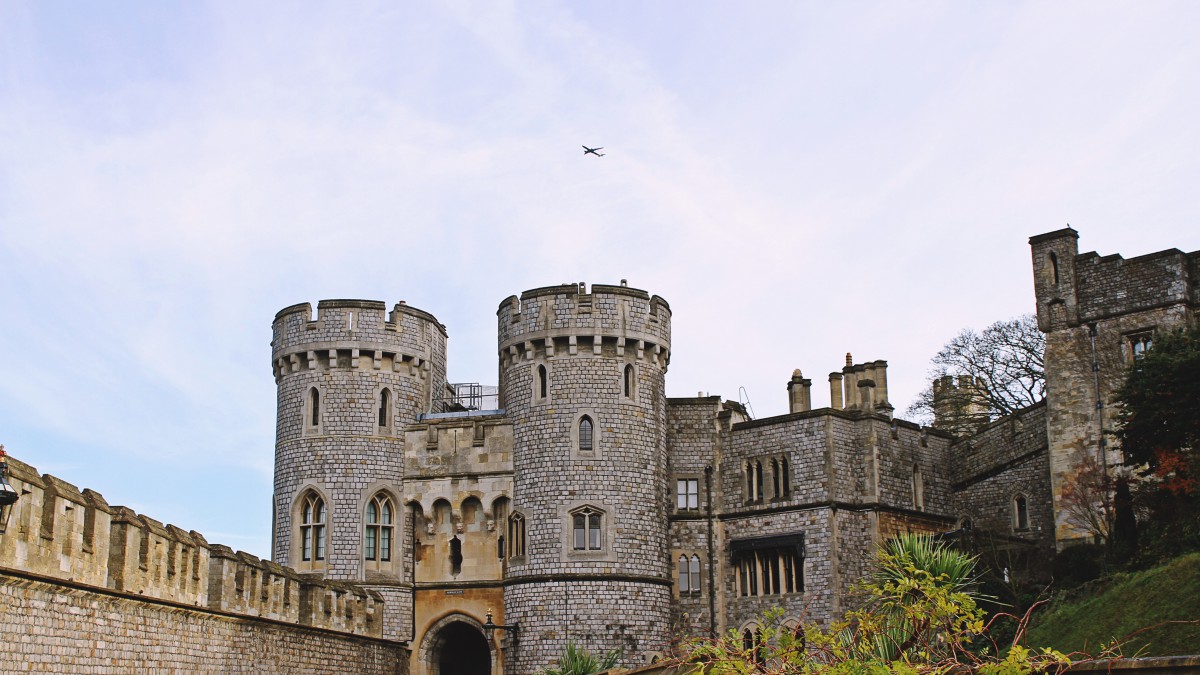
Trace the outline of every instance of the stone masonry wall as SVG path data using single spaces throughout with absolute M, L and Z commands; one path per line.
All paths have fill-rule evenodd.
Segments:
M 974 529 L 991 533 L 1016 536 L 1033 541 L 1043 550 L 1052 550 L 1054 545 L 1054 520 L 1046 430 L 1046 405 L 1044 401 L 995 421 L 976 435 L 956 442 L 952 448 L 951 477 L 954 494 L 954 511 L 960 520 L 969 517 Z M 1025 496 L 1028 509 L 1028 528 L 1018 528 L 1015 513 L 1015 500 L 1018 495 Z
M 271 620 L 218 613 L 199 608 L 167 604 L 75 586 L 12 575 L 0 569 L 0 630 L 8 637 L 0 642 L 0 660 L 19 666 L 22 672 L 220 673 L 277 674 L 312 673 L 407 674 L 408 651 L 401 643 L 280 623 Z
M 35 670 L 76 671 L 119 664 L 122 672 L 317 672 L 337 650 L 346 652 L 355 672 L 398 672 L 390 665 L 408 657 L 402 645 L 381 641 L 384 600 L 379 594 L 343 583 L 315 581 L 291 569 L 221 545 L 208 543 L 200 534 L 164 524 L 120 506 L 109 506 L 101 495 L 39 472 L 18 460 L 9 457 L 9 480 L 20 496 L 0 541 L 0 605 L 0 628 L 21 639 L 4 641 L 0 653 Z M 268 637 L 282 644 L 306 643 L 289 654 L 271 654 L 273 647 L 257 642 Z

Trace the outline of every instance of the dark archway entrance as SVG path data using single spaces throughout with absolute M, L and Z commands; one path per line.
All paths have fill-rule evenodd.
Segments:
M 491 660 L 489 648 L 484 636 L 476 627 L 461 621 L 456 621 L 447 625 L 440 630 L 437 639 L 436 671 L 438 675 L 491 675 Z

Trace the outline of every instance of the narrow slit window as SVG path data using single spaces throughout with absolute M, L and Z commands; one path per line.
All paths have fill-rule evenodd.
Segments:
M 543 365 L 539 365 L 537 370 L 538 378 L 538 399 L 544 399 L 547 397 L 548 389 L 548 373 L 546 367 Z
M 592 452 L 594 448 L 593 441 L 593 423 L 590 417 L 585 415 L 580 419 L 578 427 L 578 443 L 580 452 Z
M 315 388 L 310 391 L 310 424 L 313 428 L 319 426 L 320 418 L 320 392 Z
M 1051 271 L 1052 283 L 1056 285 L 1060 283 L 1059 267 L 1058 256 L 1052 251 L 1049 256 L 1051 267 Z
M 634 389 L 634 369 L 632 365 L 626 365 L 624 371 L 623 383 L 624 389 L 624 396 L 627 398 L 632 398 Z
M 390 391 L 385 388 L 380 393 L 378 416 L 378 427 L 385 428 L 391 425 L 389 423 L 390 413 Z

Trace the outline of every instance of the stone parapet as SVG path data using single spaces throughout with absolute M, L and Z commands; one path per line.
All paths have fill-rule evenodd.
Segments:
M 21 497 L 14 506 L 7 529 L 0 535 L 0 568 L 36 576 L 50 584 L 55 578 L 76 587 L 88 587 L 136 600 L 151 600 L 371 637 L 382 637 L 383 598 L 378 593 L 348 584 L 308 578 L 289 568 L 216 544 L 209 544 L 201 534 L 161 522 L 122 506 L 109 506 L 100 494 L 79 488 L 53 476 L 40 474 L 31 466 L 9 456 L 9 481 Z

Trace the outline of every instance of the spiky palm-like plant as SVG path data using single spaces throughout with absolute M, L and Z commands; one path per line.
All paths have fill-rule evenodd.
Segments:
M 556 667 L 541 671 L 541 675 L 590 675 L 608 670 L 615 666 L 620 658 L 622 652 L 618 649 L 609 651 L 601 655 L 596 655 L 572 642 L 568 642 L 565 652 L 559 657 Z

